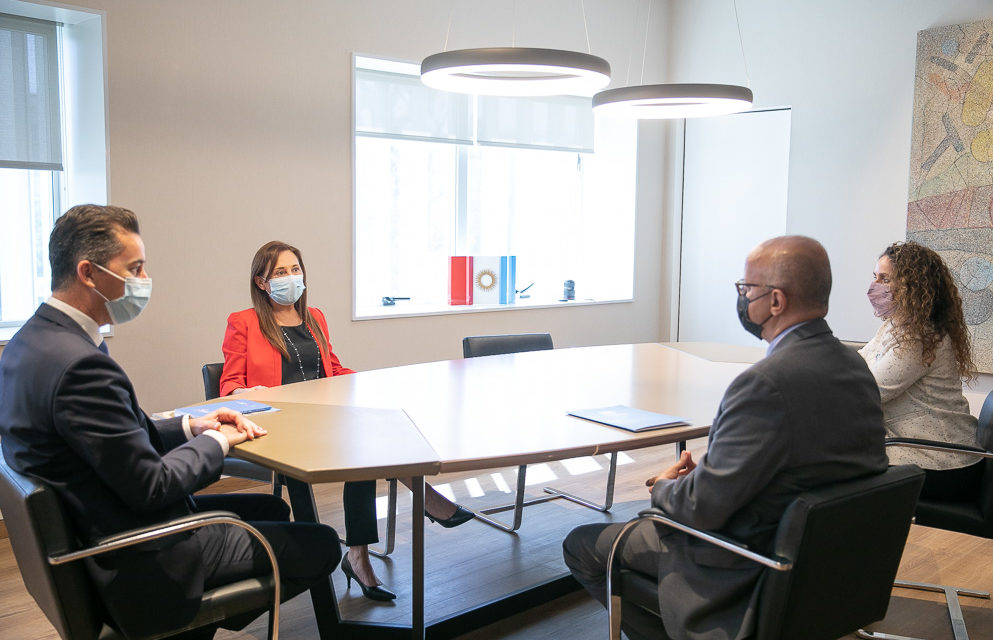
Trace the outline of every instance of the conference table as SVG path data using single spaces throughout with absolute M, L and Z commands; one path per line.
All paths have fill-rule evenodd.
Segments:
M 412 514 L 423 514 L 424 478 L 440 473 L 471 471 L 521 465 L 677 443 L 706 435 L 724 391 L 733 378 L 763 354 L 762 349 L 728 348 L 702 343 L 674 344 L 653 343 L 570 348 L 399 366 L 249 392 L 239 397 L 260 401 L 280 409 L 252 417 L 270 432 L 266 437 L 237 446 L 232 455 L 272 468 L 285 476 L 296 519 L 318 521 L 311 486 L 316 483 L 403 477 L 413 477 Z M 412 608 L 411 627 L 380 626 L 373 630 L 368 623 L 340 621 L 330 581 L 311 591 L 322 639 L 354 635 L 423 638 L 430 628 L 438 635 L 468 630 L 462 626 L 472 615 L 457 616 L 460 620 L 437 620 L 426 626 L 424 616 L 423 516 L 411 518 Z M 684 418 L 688 425 L 636 433 L 569 416 L 569 411 L 622 405 Z M 554 597 L 557 585 L 545 585 L 544 597 Z

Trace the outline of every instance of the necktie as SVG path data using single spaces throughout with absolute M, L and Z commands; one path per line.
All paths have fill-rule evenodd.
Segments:
M 105 340 L 98 345 L 98 349 L 104 353 L 108 355 L 109 355 L 109 349 Z

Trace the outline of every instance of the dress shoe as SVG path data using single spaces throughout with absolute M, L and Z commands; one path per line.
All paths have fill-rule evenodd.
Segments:
M 381 586 L 382 585 L 367 586 L 358 578 L 353 569 L 346 553 L 341 561 L 341 568 L 346 577 L 347 588 L 350 588 L 350 584 L 353 579 L 358 583 L 362 591 L 364 597 L 377 601 L 388 601 L 396 599 L 396 594 Z
M 470 510 L 456 504 L 456 509 L 453 515 L 446 519 L 435 518 L 425 510 L 425 514 L 431 521 L 440 525 L 445 528 L 454 528 L 474 518 L 475 514 Z

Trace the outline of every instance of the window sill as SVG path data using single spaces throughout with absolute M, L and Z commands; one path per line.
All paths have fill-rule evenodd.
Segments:
M 0 347 L 5 346 L 13 336 L 24 325 L 22 323 L 16 326 L 0 327 Z M 111 337 L 115 334 L 111 325 L 104 325 L 100 327 L 100 333 L 106 337 Z
M 620 299 L 598 300 L 587 299 L 568 301 L 545 301 L 519 300 L 513 304 L 435 305 L 422 305 L 412 304 L 408 301 L 398 301 L 392 306 L 365 307 L 353 312 L 352 321 L 358 321 L 397 318 L 491 312 L 499 312 L 528 309 L 545 309 L 627 303 L 633 302 L 632 298 Z

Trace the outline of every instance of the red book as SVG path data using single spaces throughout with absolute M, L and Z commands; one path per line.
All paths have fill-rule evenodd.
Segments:
M 449 288 L 449 305 L 473 305 L 473 256 L 452 256 L 449 260 L 450 273 Z

